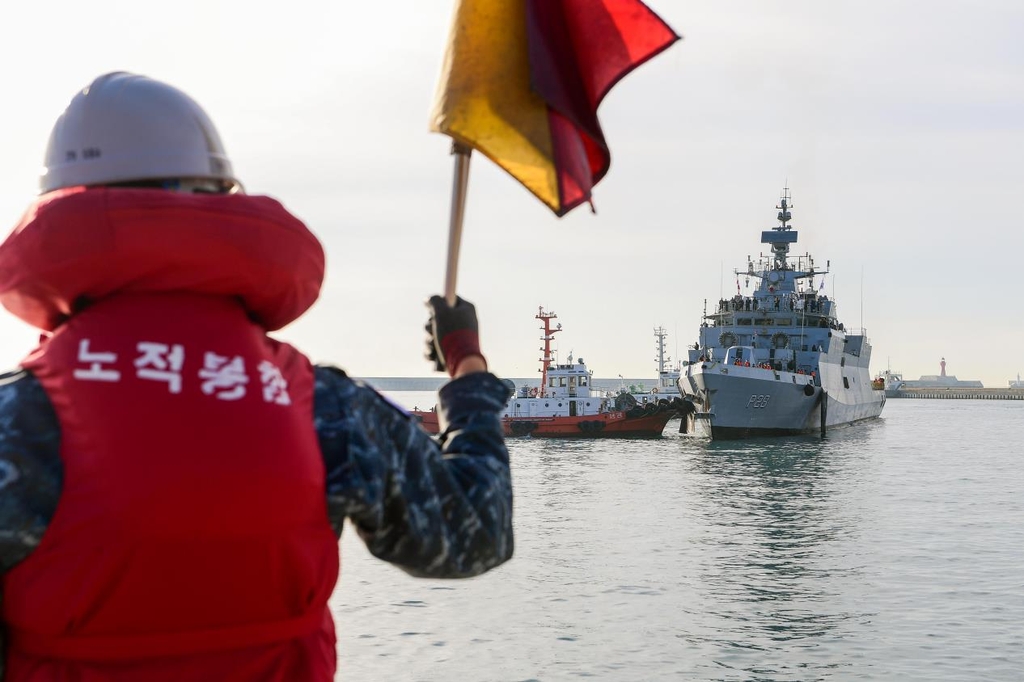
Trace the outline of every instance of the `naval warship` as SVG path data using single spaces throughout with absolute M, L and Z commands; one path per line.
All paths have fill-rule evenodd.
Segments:
M 697 345 L 690 349 L 678 382 L 682 402 L 680 431 L 720 439 L 827 433 L 827 429 L 879 416 L 886 400 L 885 391 L 873 390 L 869 367 L 871 348 L 865 330 L 848 330 L 838 318 L 836 302 L 822 293 L 830 262 L 822 269 L 816 268 L 812 255 L 790 256 L 790 249 L 797 242 L 798 232 L 790 226 L 792 202 L 788 186 L 783 190 L 778 209 L 779 225 L 762 232 L 761 241 L 772 249 L 737 272 L 737 295 L 719 301 L 712 313 L 705 308 Z M 739 277 L 753 283 L 752 295 L 740 293 Z

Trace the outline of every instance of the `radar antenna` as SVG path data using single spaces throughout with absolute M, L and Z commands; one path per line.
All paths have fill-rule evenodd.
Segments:
M 761 242 L 771 245 L 775 271 L 788 269 L 787 258 L 791 245 L 797 241 L 797 234 L 788 223 L 792 219 L 791 209 L 793 205 L 788 184 L 783 190 L 779 205 L 775 206 L 779 210 L 778 217 L 780 224 L 767 231 L 763 231 Z
M 781 227 L 775 229 L 788 230 L 790 229 L 786 223 L 792 218 L 791 213 L 788 208 L 792 208 L 790 191 L 788 186 L 783 188 L 783 192 L 779 205 L 775 207 L 779 210 L 778 219 L 781 223 Z

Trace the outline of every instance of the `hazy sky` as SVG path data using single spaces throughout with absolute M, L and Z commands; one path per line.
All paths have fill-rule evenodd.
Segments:
M 761 251 L 759 232 L 774 225 L 779 190 L 789 182 L 800 241 L 794 250 L 832 263 L 827 288 L 848 328 L 866 327 L 874 347 L 872 374 L 889 366 L 910 378 L 937 373 L 943 356 L 949 373 L 999 388 L 1024 368 L 1024 230 L 1024 4 L 1017 0 L 837 2 L 759 0 L 697 2 L 650 0 L 649 5 L 685 38 L 614 87 L 599 113 L 612 153 L 611 171 L 595 190 L 596 216 L 583 206 L 561 220 L 481 155 L 473 156 L 458 291 L 477 305 L 485 353 L 500 376 L 533 376 L 539 364 L 539 305 L 560 315 L 559 353 L 583 357 L 598 377 L 654 377 L 654 326 L 666 327 L 673 356 L 695 341 L 704 303 L 736 291 L 733 270 Z M 450 0 L 391 0 L 380 2 L 127 2 L 50 3 L 15 0 L 0 4 L 0 92 L 4 93 L 0 146 L 0 218 L 11 228 L 32 199 L 49 129 L 75 92 L 103 72 L 124 69 L 164 80 L 190 92 L 212 116 L 248 192 L 273 195 L 304 220 L 326 245 L 329 269 L 321 300 L 306 316 L 280 333 L 318 361 L 334 362 L 356 376 L 430 376 L 423 354 L 424 299 L 443 288 L 452 169 L 448 138 L 428 132 L 427 122 L 453 5 Z M 11 367 L 34 345 L 36 332 L 6 312 L 1 312 L 0 362 Z

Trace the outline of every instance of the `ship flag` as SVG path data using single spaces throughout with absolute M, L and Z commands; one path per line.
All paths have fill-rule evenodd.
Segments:
M 453 188 L 449 253 L 449 285 L 454 289 L 453 261 L 457 256 L 471 149 L 478 151 L 505 170 L 560 217 L 581 204 L 591 202 L 591 190 L 607 173 L 610 163 L 609 148 L 597 117 L 598 106 L 612 87 L 626 75 L 679 40 L 679 36 L 640 0 L 457 0 L 430 121 L 430 129 L 452 137 L 456 166 Z

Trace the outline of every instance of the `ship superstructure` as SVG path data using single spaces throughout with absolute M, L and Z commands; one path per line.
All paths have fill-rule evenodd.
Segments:
M 671 358 L 666 352 L 665 340 L 668 334 L 664 328 L 660 326 L 654 329 L 654 334 L 656 341 L 656 358 L 658 373 L 657 385 L 653 392 L 660 394 L 664 398 L 672 398 L 678 396 L 678 380 L 681 375 L 681 368 L 678 363 L 673 364 Z

